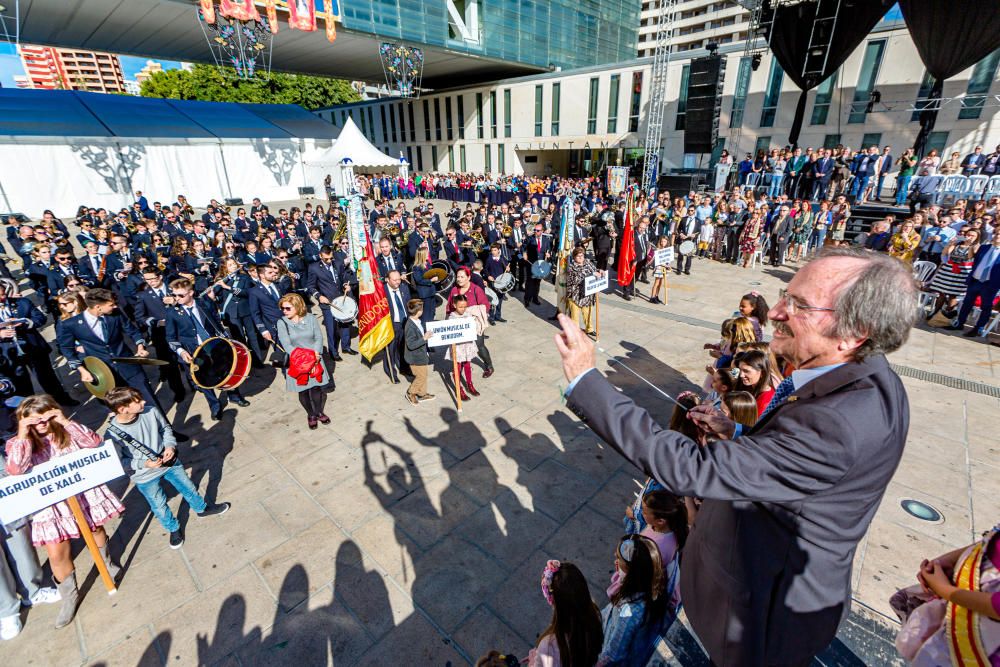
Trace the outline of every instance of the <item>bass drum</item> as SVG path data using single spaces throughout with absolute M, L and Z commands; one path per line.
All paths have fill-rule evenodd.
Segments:
M 251 368 L 251 357 L 249 348 L 241 342 L 220 337 L 212 337 L 200 345 L 194 353 L 190 367 L 191 380 L 197 388 L 229 390 L 239 387 L 249 376 Z
M 455 283 L 455 274 L 449 263 L 444 260 L 437 260 L 432 262 L 431 267 L 425 273 L 425 277 L 428 272 L 438 269 L 445 272 L 445 277 L 439 280 L 436 285 L 436 291 L 439 293 L 448 293 Z M 438 271 L 434 273 L 440 275 Z

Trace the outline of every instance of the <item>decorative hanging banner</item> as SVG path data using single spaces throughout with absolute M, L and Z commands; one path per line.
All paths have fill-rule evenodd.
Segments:
M 626 206 L 624 226 L 620 241 L 621 248 L 617 265 L 617 281 L 622 288 L 632 283 L 635 276 L 635 264 L 636 258 L 634 240 L 634 188 L 629 188 L 626 200 Z
M 219 7 L 219 12 L 222 16 L 239 21 L 260 21 L 260 17 L 257 11 L 253 0 L 220 0 Z
M 316 31 L 316 25 L 315 6 L 313 0 L 288 0 L 289 17 L 288 22 L 290 28 L 303 31 Z
M 276 4 L 275 0 L 264 0 L 264 3 L 266 11 L 267 19 L 271 33 L 275 34 L 279 31 L 277 16 Z
M 204 21 L 209 24 L 214 24 L 216 20 L 214 5 L 213 0 L 200 0 L 200 7 Z
M 334 12 L 334 0 L 324 0 L 325 20 L 324 19 L 326 36 L 329 42 L 334 42 L 336 38 L 336 31 L 335 20 L 336 16 Z
M 365 242 L 365 254 L 358 266 L 359 304 L 358 328 L 359 334 L 359 351 L 370 362 L 373 357 L 394 339 L 394 331 L 389 306 L 383 283 L 379 278 L 373 247 L 366 226 L 362 225 Z
M 607 169 L 607 185 L 608 193 L 613 196 L 617 196 L 626 191 L 628 179 L 628 167 L 618 166 L 609 166 Z
M 355 192 L 348 196 L 348 233 L 352 262 L 352 267 L 356 270 L 363 255 L 367 241 L 367 232 L 362 204 L 361 196 Z
M 575 246 L 575 212 L 573 194 L 568 194 L 564 199 L 562 206 L 562 223 L 559 238 L 560 242 L 556 263 L 556 278 L 555 282 L 557 298 L 556 303 L 558 312 L 568 312 L 566 281 L 567 266 L 571 252 Z

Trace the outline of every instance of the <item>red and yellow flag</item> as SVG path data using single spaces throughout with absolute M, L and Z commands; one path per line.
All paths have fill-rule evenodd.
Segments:
M 624 287 L 632 282 L 635 276 L 635 250 L 633 226 L 633 192 L 630 187 L 627 196 L 623 230 L 620 241 L 620 250 L 617 267 L 617 280 L 620 286 Z
M 369 361 L 393 340 L 394 333 L 389 305 L 383 284 L 379 276 L 372 244 L 366 225 L 365 236 L 366 242 L 365 253 L 359 262 L 357 270 L 359 290 L 359 310 L 358 323 L 360 352 Z

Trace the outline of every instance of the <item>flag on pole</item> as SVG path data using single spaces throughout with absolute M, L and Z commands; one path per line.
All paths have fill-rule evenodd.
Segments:
M 555 282 L 557 295 L 556 303 L 558 312 L 568 313 L 566 278 L 567 267 L 571 253 L 575 245 L 575 211 L 572 195 L 567 195 L 564 199 L 561 212 L 562 223 L 559 238 L 559 245 L 556 263 L 556 278 Z
M 365 242 L 365 253 L 358 265 L 359 307 L 358 323 L 359 337 L 359 351 L 369 361 L 393 340 L 394 333 L 389 306 L 383 283 L 378 277 L 378 271 L 372 244 L 366 226 L 364 230 Z
M 624 287 L 632 282 L 635 276 L 635 262 L 636 258 L 634 241 L 633 220 L 634 211 L 633 207 L 634 185 L 628 189 L 623 231 L 620 242 L 621 248 L 617 263 L 617 280 L 620 286 Z

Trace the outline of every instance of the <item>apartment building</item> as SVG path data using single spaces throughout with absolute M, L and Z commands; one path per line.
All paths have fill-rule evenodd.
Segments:
M 126 93 L 124 76 L 118 55 L 73 49 L 21 44 L 18 48 L 30 87 L 37 89 L 61 89 L 108 93 Z
M 689 0 L 676 3 L 675 9 L 674 30 L 671 53 L 679 53 L 705 47 L 710 41 L 721 45 L 745 41 L 749 26 L 750 12 L 732 0 Z M 641 9 L 638 48 L 638 57 L 652 56 L 656 47 L 655 40 L 659 17 L 662 12 L 663 0 L 643 0 Z

